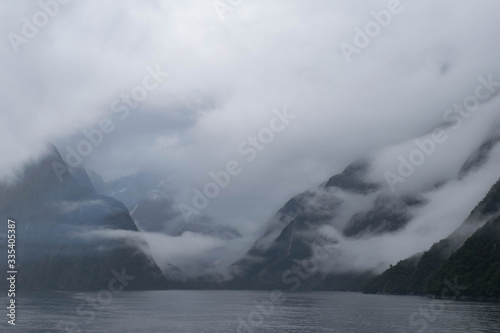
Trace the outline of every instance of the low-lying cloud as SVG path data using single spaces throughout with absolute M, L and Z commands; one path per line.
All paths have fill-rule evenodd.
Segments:
M 500 3 L 483 0 L 473 2 L 441 1 L 400 1 L 404 8 L 350 63 L 346 62 L 340 44 L 353 41 L 357 26 L 361 27 L 373 18 L 371 12 L 387 9 L 389 2 L 385 0 L 355 2 L 319 0 L 308 2 L 296 0 L 244 1 L 222 20 L 210 1 L 194 0 L 105 2 L 94 0 L 61 4 L 58 13 L 26 44 L 20 45 L 16 53 L 7 37 L 10 32 L 21 34 L 25 16 L 30 19 L 41 9 L 38 3 L 25 0 L 1 3 L 0 18 L 0 57 L 4 87 L 0 93 L 0 142 L 0 179 L 12 178 L 26 162 L 38 156 L 48 142 L 54 142 L 65 157 L 67 146 L 76 147 L 85 137 L 82 131 L 97 128 L 101 120 L 112 115 L 110 104 L 142 83 L 147 66 L 158 66 L 170 76 L 133 109 L 123 122 L 117 120 L 115 128 L 81 163 L 110 180 L 141 171 L 154 173 L 166 181 L 179 204 L 192 202 L 192 189 L 210 182 L 210 172 L 223 169 L 234 157 L 239 143 L 268 125 L 273 109 L 285 106 L 298 117 L 217 197 L 203 213 L 217 223 L 236 227 L 245 237 L 232 253 L 236 257 L 262 232 L 268 219 L 292 196 L 322 183 L 356 159 L 370 155 L 375 155 L 379 180 L 387 170 L 398 170 L 398 155 L 410 154 L 415 147 L 413 140 L 442 125 L 444 111 L 474 92 L 478 77 L 491 77 L 500 82 L 500 47 L 496 41 Z M 373 244 L 385 262 L 424 248 L 432 241 L 421 233 L 431 229 L 435 239 L 449 233 L 496 177 L 490 176 L 456 184 L 464 191 L 436 192 L 429 207 L 449 207 L 425 214 L 399 237 Z M 455 179 L 464 160 L 498 121 L 498 100 L 487 102 L 457 130 L 446 129 L 449 139 L 410 177 L 396 189 L 403 192 L 433 184 L 435 179 Z M 157 236 L 165 240 L 166 251 L 177 255 L 158 259 L 192 258 L 223 246 L 221 241 L 194 235 L 178 237 Z M 405 250 L 384 254 L 383 245 L 405 246 Z M 195 239 L 200 242 L 184 256 L 178 252 Z M 359 257 L 368 262 L 375 251 L 365 250 Z M 461 204 L 456 210 L 448 195 Z M 151 234 L 152 249 L 159 240 Z M 430 222 L 441 225 L 434 230 Z

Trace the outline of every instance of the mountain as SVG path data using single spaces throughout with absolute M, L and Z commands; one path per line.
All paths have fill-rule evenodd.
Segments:
M 315 248 L 326 249 L 330 257 L 335 257 L 335 248 L 341 235 L 353 238 L 395 231 L 404 227 L 411 217 L 409 207 L 424 204 L 417 198 L 397 198 L 379 184 L 367 181 L 370 164 L 368 160 L 360 160 L 350 165 L 341 173 L 332 177 L 318 188 L 299 194 L 288 201 L 268 223 L 268 228 L 243 258 L 234 263 L 230 269 L 234 279 L 230 282 L 230 286 L 252 289 L 268 289 L 289 284 L 293 288 L 298 274 L 290 274 L 290 269 L 297 271 L 304 268 L 308 261 L 315 258 Z M 361 285 L 374 276 L 370 271 L 360 272 L 346 270 L 332 274 L 322 270 L 318 267 L 310 272 L 304 273 L 298 288 L 305 290 L 359 290 Z M 327 236 L 321 229 L 334 227 L 340 234 Z
M 131 215 L 141 230 L 161 232 L 173 236 L 178 236 L 185 232 L 190 232 L 209 236 L 227 240 L 237 239 L 242 237 L 240 233 L 234 228 L 227 226 L 218 225 L 208 218 L 204 216 L 200 216 L 196 218 L 192 217 L 188 224 L 183 218 L 180 212 L 175 205 L 175 201 L 165 188 L 165 184 L 161 184 L 154 189 L 145 197 L 140 200 L 131 211 Z
M 426 185 L 403 191 L 393 191 L 384 180 L 374 176 L 375 162 L 376 157 L 360 159 L 349 165 L 339 174 L 335 175 L 318 187 L 299 194 L 291 199 L 268 221 L 266 229 L 245 255 L 234 263 L 229 270 L 233 278 L 228 285 L 233 288 L 268 289 L 284 285 L 298 277 L 301 281 L 299 289 L 307 290 L 347 290 L 360 291 L 366 285 L 365 291 L 372 291 L 380 278 L 371 281 L 384 263 L 373 262 L 371 268 L 368 263 L 361 268 L 345 261 L 363 259 L 350 256 L 347 260 L 339 243 L 345 242 L 359 246 L 370 243 L 371 239 L 401 232 L 425 210 L 432 193 L 441 189 L 453 180 L 458 182 L 485 165 L 494 148 L 498 146 L 499 136 L 497 127 L 457 168 L 456 178 L 436 179 Z M 421 278 L 427 272 L 437 269 L 442 262 L 463 244 L 470 235 L 485 223 L 494 204 L 487 200 L 495 195 L 491 193 L 474 211 L 464 225 L 455 232 L 453 236 L 435 245 L 428 253 L 417 255 L 390 269 L 398 283 L 389 283 L 394 293 L 422 293 L 426 282 Z M 316 267 L 303 278 L 297 273 L 315 258 L 314 248 L 319 246 L 331 249 L 328 260 L 316 263 Z
M 154 191 L 164 186 L 164 182 L 157 176 L 146 172 L 140 172 L 115 179 L 107 181 L 104 180 L 100 175 L 93 171 L 89 172 L 89 177 L 97 193 L 112 197 L 121 202 L 131 211 L 144 198 L 152 195 Z
M 463 299 L 467 299 L 494 301 L 500 302 L 500 217 L 496 217 L 489 221 L 472 235 L 462 246 L 445 261 L 437 271 L 429 280 L 427 284 L 426 293 L 438 297 L 459 297 Z M 455 288 L 449 287 L 450 283 L 456 283 Z
M 179 209 L 177 209 L 175 199 L 173 194 L 169 188 L 166 181 L 151 173 L 141 172 L 109 181 L 104 181 L 96 172 L 90 172 L 89 174 L 91 181 L 97 192 L 114 198 L 125 204 L 129 210 L 130 214 L 140 230 L 150 232 L 159 232 L 176 237 L 186 231 L 205 235 L 227 240 L 237 239 L 242 237 L 240 233 L 232 227 L 215 224 L 212 220 L 205 216 L 200 216 L 197 218 L 192 218 L 187 224 L 184 220 Z M 85 179 L 79 175 L 86 170 L 78 171 L 78 179 Z M 81 186 L 87 187 L 86 181 L 80 181 Z
M 500 179 L 491 189 L 483 200 L 479 203 L 466 220 L 456 231 L 446 238 L 435 244 L 426 252 L 401 261 L 367 283 L 363 288 L 364 293 L 417 294 L 437 294 L 447 278 L 450 282 L 456 277 L 465 278 L 472 286 L 471 277 L 492 267 L 500 265 L 499 256 L 495 257 L 496 242 L 500 234 L 495 226 L 499 224 L 498 219 L 500 213 Z M 481 291 L 477 288 L 473 291 L 469 290 L 469 295 L 482 296 L 494 296 L 485 291 Z M 496 278 L 484 275 L 482 279 L 486 279 L 489 284 Z M 483 262 L 484 256 L 482 251 L 486 251 L 486 263 Z M 463 261 L 469 262 L 469 266 L 462 266 Z
M 60 172 L 68 169 L 56 148 L 51 146 L 47 154 L 38 161 L 30 163 L 15 182 L 0 184 L 0 219 L 3 221 L 0 232 L 7 233 L 7 219 L 15 220 L 16 224 L 16 267 L 18 272 L 17 288 L 24 290 L 49 289 L 54 290 L 95 290 L 106 289 L 112 280 L 121 277 L 127 290 L 165 288 L 167 283 L 161 271 L 148 253 L 146 244 L 140 240 L 138 230 L 127 209 L 121 202 L 109 197 L 95 194 L 86 173 L 82 169 L 71 172 Z M 100 234 L 108 230 L 128 232 L 131 238 L 110 238 Z M 2 242 L 1 248 L 7 253 L 7 242 Z M 6 286 L 6 281 L 4 277 L 0 285 Z M 2 270 L 6 273 L 6 267 L 2 266 Z
M 498 127 L 493 133 L 491 138 L 485 140 L 480 147 L 475 150 L 464 164 L 461 169 L 459 174 L 459 178 L 462 178 L 472 171 L 479 168 L 483 164 L 485 163 L 488 157 L 493 149 L 500 141 L 500 134 L 498 134 Z

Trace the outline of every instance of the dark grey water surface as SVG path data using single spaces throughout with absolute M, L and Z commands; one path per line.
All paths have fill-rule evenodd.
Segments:
M 500 305 L 493 304 L 449 301 L 435 301 L 422 297 L 409 297 L 366 295 L 354 293 L 319 292 L 275 294 L 263 291 L 149 291 L 145 292 L 128 292 L 114 295 L 91 293 L 25 293 L 17 296 L 17 318 L 15 328 L 7 324 L 7 315 L 3 314 L 3 321 L 0 326 L 0 332 L 104 332 L 108 333 L 121 332 L 137 333 L 174 332 L 200 333 L 205 332 L 338 332 L 396 333 L 413 332 L 483 332 L 500 333 Z M 1 304 L 6 305 L 7 297 L 1 297 Z

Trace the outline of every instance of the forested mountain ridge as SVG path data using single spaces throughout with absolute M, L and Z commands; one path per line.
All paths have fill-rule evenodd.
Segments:
M 461 283 L 472 287 L 462 294 L 471 297 L 498 297 L 499 274 L 500 258 L 497 245 L 500 238 L 499 220 L 500 210 L 500 179 L 471 213 L 468 219 L 450 236 L 433 245 L 429 250 L 423 253 L 401 261 L 364 285 L 363 292 L 367 293 L 410 294 L 439 296 L 445 282 L 458 279 Z

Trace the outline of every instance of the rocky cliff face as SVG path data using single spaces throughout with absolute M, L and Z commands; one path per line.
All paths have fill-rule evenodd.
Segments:
M 74 178 L 68 171 L 57 176 L 54 167 L 65 168 L 65 164 L 55 148 L 51 147 L 47 156 L 27 166 L 14 184 L 0 184 L 0 218 L 3 222 L 0 233 L 7 233 L 7 218 L 16 221 L 16 265 L 18 272 L 18 288 L 24 290 L 42 289 L 65 290 L 95 290 L 106 289 L 110 280 L 117 274 L 123 272 L 128 276 L 133 276 L 127 284 L 127 290 L 166 288 L 166 281 L 161 271 L 146 251 L 147 244 L 136 245 L 141 241 L 95 237 L 95 233 L 104 230 L 122 230 L 134 233 L 139 231 L 123 203 L 109 197 L 95 194 L 85 173 L 80 170 Z M 2 250 L 6 252 L 6 242 L 1 243 Z M 2 262 L 2 271 L 6 270 Z M 78 184 L 86 184 L 91 186 L 82 186 Z M 4 285 L 6 279 L 1 279 Z

